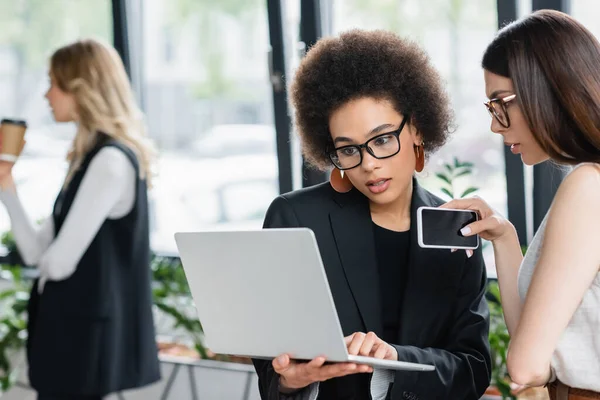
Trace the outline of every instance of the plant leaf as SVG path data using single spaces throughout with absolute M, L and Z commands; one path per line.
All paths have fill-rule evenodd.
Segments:
M 0 300 L 4 300 L 13 296 L 17 293 L 16 289 L 9 289 L 0 293 Z
M 449 184 L 450 185 L 452 185 L 451 179 L 446 175 L 443 173 L 436 173 L 436 177 L 437 177 L 443 181 Z
M 463 198 L 468 195 L 477 191 L 479 188 L 474 187 L 470 187 L 464 191 L 460 197 Z
M 465 168 L 465 169 L 457 173 L 454 177 L 457 178 L 463 176 L 468 175 L 472 173 L 472 169 L 468 168 Z
M 441 188 L 441 191 L 450 197 L 450 199 L 453 199 L 454 197 L 452 193 L 447 189 L 445 188 Z

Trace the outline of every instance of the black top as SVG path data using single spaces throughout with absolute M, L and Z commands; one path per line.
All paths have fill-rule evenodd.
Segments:
M 391 400 L 443 399 L 478 400 L 490 383 L 491 365 L 488 337 L 489 314 L 485 298 L 486 276 L 481 249 L 477 249 L 469 259 L 464 252 L 452 252 L 444 249 L 423 249 L 418 246 L 416 221 L 418 208 L 422 206 L 437 207 L 445 202 L 421 188 L 414 179 L 411 206 L 410 248 L 404 299 L 400 314 L 398 340 L 391 343 L 396 349 L 400 360 L 435 365 L 435 372 L 394 371 L 394 382 L 388 395 Z M 382 338 L 383 332 L 382 309 L 374 234 L 368 199 L 355 188 L 347 193 L 336 193 L 328 182 L 279 196 L 273 201 L 267 212 L 264 224 L 265 228 L 307 227 L 314 231 L 343 334 L 347 336 L 355 332 L 374 332 Z M 318 399 L 368 400 L 371 374 L 356 374 L 320 382 Z M 259 390 L 263 400 L 296 399 L 300 396 L 281 396 L 279 392 L 279 376 L 275 373 L 270 360 L 253 359 L 259 378 Z M 257 296 L 269 295 L 257 292 Z
M 150 256 L 147 193 L 146 182 L 138 177 L 135 183 L 136 187 L 135 200 L 132 210 L 121 219 L 106 219 L 81 259 L 74 273 L 65 280 L 47 282 L 41 295 L 37 291 L 37 282 L 33 286 L 29 307 L 28 345 L 29 375 L 32 386 L 39 392 L 56 395 L 104 396 L 110 393 L 149 384 L 160 379 L 159 367 L 152 311 Z M 136 157 L 130 149 L 116 142 L 106 140 L 88 154 L 68 185 L 58 197 L 53 214 L 55 234 L 59 233 L 91 160 L 104 146 L 113 146 L 124 152 L 134 166 L 138 176 L 139 167 Z
M 375 247 L 379 276 L 382 311 L 383 333 L 381 339 L 391 344 L 398 342 L 399 328 L 399 323 L 408 267 L 410 242 L 410 231 L 399 232 L 386 229 L 373 223 Z

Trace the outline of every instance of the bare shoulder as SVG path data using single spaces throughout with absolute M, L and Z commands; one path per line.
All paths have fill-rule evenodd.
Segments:
M 600 200 L 600 166 L 592 164 L 585 164 L 574 169 L 564 180 L 561 184 L 555 198 L 553 208 L 562 208 L 563 206 L 576 207 L 581 207 L 588 212 L 592 212 L 591 208 L 595 210 L 600 209 L 596 206 Z
M 600 193 L 600 165 L 592 164 L 585 164 L 575 168 L 564 180 L 559 190 L 564 191 L 566 190 L 585 191 L 590 194 L 595 193 Z

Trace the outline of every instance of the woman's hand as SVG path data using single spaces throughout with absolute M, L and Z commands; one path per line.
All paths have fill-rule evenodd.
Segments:
M 378 337 L 375 333 L 371 332 L 366 334 L 361 332 L 357 332 L 345 338 L 345 340 L 349 354 L 388 360 L 397 361 L 398 357 L 397 350 L 392 346 Z
M 292 390 L 306 387 L 313 383 L 357 373 L 368 373 L 373 372 L 373 368 L 367 365 L 363 365 L 354 363 L 343 363 L 325 364 L 325 357 L 318 357 L 307 363 L 301 363 L 292 361 L 286 353 L 274 359 L 272 363 L 274 369 L 280 376 L 280 384 L 282 388 Z M 349 355 L 357 355 L 381 359 L 397 361 L 398 355 L 395 348 L 379 338 L 375 333 L 371 332 L 366 334 L 361 332 L 357 332 L 349 336 L 345 337 L 345 341 Z
M 15 163 L 0 160 L 0 189 L 5 190 L 14 189 L 15 186 L 12 174 L 12 169 Z
M 325 357 L 318 357 L 307 363 L 293 361 L 286 353 L 275 358 L 272 363 L 274 369 L 280 376 L 280 385 L 283 390 L 292 390 L 304 388 L 316 382 L 320 382 L 335 378 L 357 373 L 365 373 L 372 372 L 372 367 L 365 365 L 360 365 L 353 363 L 339 363 L 325 364 Z
M 472 236 L 478 234 L 485 240 L 494 241 L 514 233 L 514 226 L 505 218 L 492 209 L 485 201 L 478 197 L 464 199 L 455 199 L 439 207 L 441 208 L 454 209 L 471 210 L 476 211 L 479 215 L 480 219 L 464 227 L 460 232 L 465 236 Z

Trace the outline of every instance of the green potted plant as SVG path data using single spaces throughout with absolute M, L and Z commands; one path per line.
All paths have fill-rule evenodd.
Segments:
M 10 282 L 9 286 L 0 292 L 0 343 L 0 393 L 4 393 L 13 385 L 21 371 L 15 367 L 16 361 L 24 357 L 24 349 L 27 338 L 27 307 L 31 283 L 22 279 L 21 272 L 21 267 L 5 264 L 0 264 L 0 271 L 2 278 Z
M 186 332 L 190 343 L 201 358 L 208 358 L 207 351 L 203 343 L 203 333 L 201 323 L 194 315 L 190 315 L 189 309 L 193 308 L 193 303 L 185 275 L 179 259 L 168 257 L 154 256 L 151 263 L 152 273 L 153 299 L 155 306 L 165 314 L 171 317 L 173 322 L 172 329 L 180 329 Z M 182 345 L 182 343 L 159 343 L 160 350 L 166 350 L 176 345 Z
M 6 250 L 7 254 L 0 258 L 0 262 L 4 264 L 19 265 L 23 264 L 22 260 L 17 250 L 15 241 L 13 235 L 11 231 L 6 231 L 0 235 L 0 245 Z

